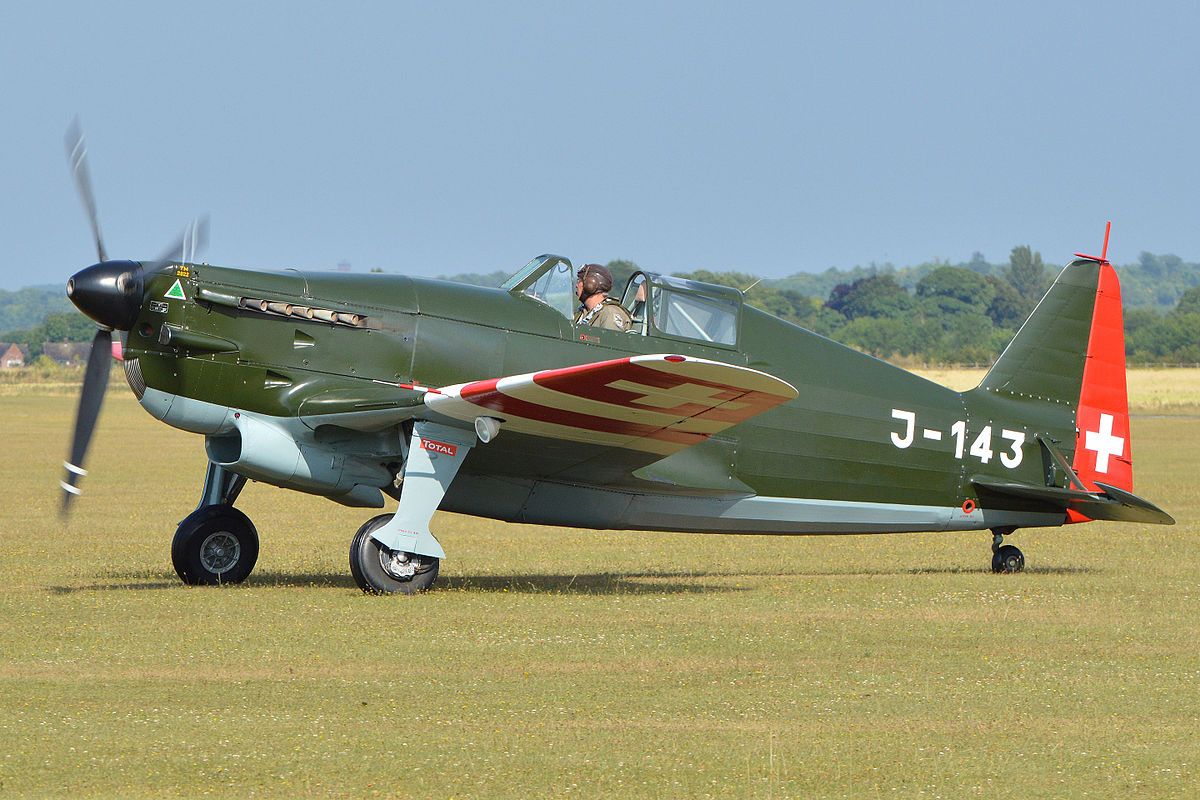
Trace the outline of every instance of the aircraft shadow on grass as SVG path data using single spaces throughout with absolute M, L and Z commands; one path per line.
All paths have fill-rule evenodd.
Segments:
M 746 588 L 699 582 L 706 578 L 715 579 L 740 576 L 720 574 L 689 575 L 677 573 L 643 573 L 627 575 L 611 573 L 568 575 L 466 575 L 445 577 L 444 589 L 450 591 L 497 593 L 540 594 L 614 595 L 697 594 L 742 591 Z M 253 580 L 243 584 L 246 589 L 275 587 L 346 589 L 358 587 L 351 576 L 334 573 L 298 573 L 257 571 Z M 162 579 L 147 579 L 144 573 L 136 576 L 139 580 L 129 580 L 134 576 L 110 575 L 117 580 L 74 586 L 61 585 L 48 588 L 51 593 L 63 595 L 85 592 L 126 591 L 154 591 L 180 588 L 179 582 L 164 574 Z
M 489 575 L 457 575 L 444 577 L 444 590 L 489 593 L 603 595 L 703 594 L 748 591 L 748 587 L 718 584 L 711 581 L 744 578 L 804 578 L 914 576 L 992 574 L 986 569 L 951 568 L 872 569 L 852 570 L 755 572 L 709 572 L 692 574 L 671 572 L 569 574 Z M 261 571 L 245 584 L 246 588 L 300 587 L 337 589 L 358 588 L 353 577 L 338 573 L 301 573 Z M 56 586 L 48 588 L 51 593 L 64 595 L 82 592 L 174 590 L 180 588 L 179 582 L 165 572 L 160 579 L 140 574 L 112 574 L 113 582 L 99 582 L 76 586 Z M 1026 569 L 1024 574 L 1053 576 L 1098 574 L 1102 571 L 1092 567 L 1066 566 L 1045 566 Z

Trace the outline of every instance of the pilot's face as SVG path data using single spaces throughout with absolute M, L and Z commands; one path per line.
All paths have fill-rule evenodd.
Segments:
M 583 282 L 581 278 L 577 278 L 575 286 L 575 291 L 577 299 L 581 302 L 583 301 Z

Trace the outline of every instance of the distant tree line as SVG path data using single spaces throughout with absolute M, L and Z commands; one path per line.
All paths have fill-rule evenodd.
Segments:
M 980 252 L 961 264 L 936 261 L 900 268 L 887 264 L 811 273 L 798 273 L 782 279 L 760 279 L 751 273 L 732 271 L 657 271 L 746 290 L 746 303 L 815 332 L 880 357 L 908 363 L 985 364 L 995 359 L 1054 279 L 1058 268 L 1048 268 L 1039 253 L 1024 245 L 1014 247 L 1005 263 L 989 263 Z M 1200 264 L 1185 262 L 1177 256 L 1142 253 L 1135 263 L 1117 266 L 1124 300 L 1127 356 L 1135 363 L 1200 363 Z M 44 341 L 89 341 L 95 329 L 92 323 L 71 307 L 60 287 L 28 287 L 14 292 L 0 291 L 0 341 L 25 344 L 36 358 Z M 510 275 L 508 271 L 443 276 L 452 280 L 484 286 L 498 286 Z M 617 293 L 639 266 L 628 259 L 608 261 Z
M 831 285 L 824 299 L 807 295 L 796 286 L 813 287 L 813 276 L 806 275 L 759 283 L 746 294 L 746 302 L 810 330 L 882 358 L 909 363 L 987 364 L 995 359 L 1050 286 L 1058 270 L 1048 270 L 1040 254 L 1025 245 L 1014 247 L 1006 264 L 992 266 L 978 254 L 965 264 L 934 263 L 898 270 L 888 267 L 857 270 Z M 1127 358 L 1136 363 L 1200 363 L 1200 265 L 1186 265 L 1177 258 L 1143 254 L 1137 265 L 1118 268 L 1122 282 L 1125 316 Z M 679 275 L 740 288 L 749 287 L 755 279 L 750 274 L 698 271 Z M 1176 304 L 1164 311 L 1157 303 L 1172 297 Z M 1136 308 L 1138 298 L 1155 300 Z
M 74 342 L 91 341 L 97 330 L 95 323 L 77 311 L 51 313 L 45 316 L 42 322 L 27 329 L 14 331 L 0 335 L 0 341 L 22 344 L 26 347 L 30 363 L 43 354 L 43 344 L 49 342 Z
M 53 286 L 32 286 L 12 291 L 0 290 L 0 340 L 13 341 L 10 337 L 13 332 L 30 329 L 42 322 L 49 313 L 66 312 L 75 313 L 74 307 L 68 299 L 62 284 Z
M 1134 362 L 1163 363 L 1200 363 L 1200 287 L 1194 287 L 1183 293 L 1175 307 L 1165 314 L 1147 308 L 1127 309 L 1125 313 L 1126 351 Z

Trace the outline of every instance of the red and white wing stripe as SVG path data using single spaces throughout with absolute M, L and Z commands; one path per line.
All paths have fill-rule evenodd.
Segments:
M 698 358 L 673 355 L 644 355 L 444 387 L 437 394 L 429 393 L 424 400 L 431 410 L 466 422 L 485 415 L 503 420 L 504 428 L 545 437 L 602 444 L 667 454 L 701 442 L 707 437 L 798 396 L 796 389 L 786 382 L 756 370 Z

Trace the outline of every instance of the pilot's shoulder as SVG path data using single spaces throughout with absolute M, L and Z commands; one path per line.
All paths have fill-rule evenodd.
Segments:
M 628 329 L 631 324 L 632 318 L 627 309 L 618 301 L 608 296 L 604 301 L 597 318 L 597 322 L 613 329 L 623 331 Z
M 630 316 L 629 312 L 617 299 L 610 297 L 606 297 L 603 302 L 605 306 L 605 310 L 609 313 L 626 317 Z

